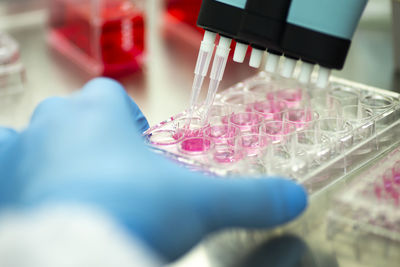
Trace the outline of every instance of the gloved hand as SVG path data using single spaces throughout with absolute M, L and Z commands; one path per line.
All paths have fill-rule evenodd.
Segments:
M 201 174 L 191 172 L 148 150 L 143 143 L 143 139 L 139 134 L 148 127 L 147 121 L 138 108 L 119 84 L 109 79 L 99 78 L 88 83 L 82 91 L 67 98 L 52 98 L 45 101 L 38 106 L 27 129 L 18 134 L 5 130 L 0 141 L 0 207 L 13 207 L 34 208 L 43 203 L 66 203 L 92 205 L 107 213 L 134 235 L 138 237 L 167 259 L 172 260 L 182 255 L 210 232 L 229 227 L 267 228 L 292 220 L 304 210 L 307 204 L 306 194 L 303 188 L 290 181 L 276 178 L 260 179 L 225 179 L 206 177 Z

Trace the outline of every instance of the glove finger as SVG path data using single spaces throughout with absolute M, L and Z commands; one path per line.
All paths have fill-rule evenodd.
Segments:
M 53 119 L 59 119 L 59 116 L 63 114 L 66 112 L 67 104 L 68 99 L 61 97 L 50 97 L 41 102 L 35 109 L 31 118 L 31 124 L 36 123 L 40 121 L 46 121 L 52 118 Z
M 138 128 L 140 133 L 142 133 L 149 129 L 149 124 L 146 118 L 140 109 L 134 101 L 133 99 L 128 96 L 130 100 L 130 104 L 131 114 L 133 115 L 135 123 Z
M 203 179 L 207 182 L 201 188 L 197 187 L 198 203 L 203 221 L 210 230 L 215 230 L 228 227 L 267 228 L 279 225 L 287 222 L 297 217 L 307 207 L 307 196 L 303 187 L 289 180 L 277 178 L 257 179 Z
M 85 100 L 89 100 L 89 102 L 98 104 L 100 103 L 108 108 L 112 109 L 112 112 L 118 112 L 121 117 L 126 111 L 126 107 L 130 108 L 129 109 L 129 114 L 140 132 L 141 133 L 148 129 L 149 127 L 147 120 L 137 105 L 132 99 L 126 92 L 121 84 L 114 80 L 107 78 L 95 78 L 87 83 L 82 89 L 81 95 Z
M 4 146 L 5 145 L 18 136 L 18 133 L 13 129 L 8 128 L 4 127 L 0 127 L 0 147 Z

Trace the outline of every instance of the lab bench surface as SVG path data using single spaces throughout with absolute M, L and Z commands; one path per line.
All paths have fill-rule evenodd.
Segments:
M 354 257 L 343 257 L 338 254 L 334 244 L 326 236 L 326 221 L 325 217 L 330 197 L 341 185 L 313 200 L 307 212 L 296 222 L 272 232 L 264 231 L 255 231 L 233 230 L 213 235 L 203 242 L 179 262 L 173 264 L 173 266 L 322 266 L 366 266 Z M 170 115 L 174 115 L 185 109 L 189 98 L 194 66 L 197 55 L 197 47 L 155 29 L 151 33 L 147 66 L 144 70 L 120 80 L 148 118 L 151 125 L 158 123 Z M 46 13 L 41 8 L 29 13 L 29 24 L 18 24 L 15 28 L 10 22 L 6 29 L 21 45 L 21 59 L 26 68 L 26 92 L 23 98 L 23 104 L 15 120 L 10 126 L 20 127 L 26 124 L 33 109 L 43 99 L 50 96 L 67 95 L 75 91 L 91 78 L 46 45 Z M 390 23 L 384 22 L 373 27 L 366 23 L 357 31 L 345 69 L 341 72 L 335 72 L 335 75 L 382 88 L 397 90 L 396 77 L 392 73 L 393 66 Z M 221 88 L 225 88 L 252 75 L 256 72 L 244 64 L 229 63 Z M 0 6 L 0 14 L 4 6 L 4 1 Z M 14 19 L 10 15 L 9 22 Z

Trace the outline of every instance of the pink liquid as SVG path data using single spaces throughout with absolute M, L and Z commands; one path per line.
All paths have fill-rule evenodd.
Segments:
M 231 115 L 227 116 L 225 116 L 221 119 L 222 123 L 227 124 L 229 123 L 229 119 Z
M 174 127 L 176 130 L 176 132 L 174 136 L 175 139 L 180 139 L 183 137 L 187 138 L 196 137 L 202 137 L 204 129 L 208 127 L 209 126 L 208 124 L 203 126 L 202 127 L 201 120 L 197 118 L 193 118 L 192 117 L 191 122 L 189 127 L 185 126 L 188 121 L 188 119 L 186 118 L 180 118 L 178 122 L 177 120 L 173 123 L 175 123 Z
M 259 112 L 262 113 L 277 113 L 282 111 L 285 107 L 282 106 L 277 103 L 273 102 L 269 102 L 265 101 L 267 102 L 256 102 L 254 105 L 254 109 Z
M 181 140 L 179 139 L 183 138 L 184 134 L 184 131 L 180 130 L 181 131 L 177 131 L 174 135 L 173 133 L 173 138 L 176 140 Z
M 246 152 L 248 156 L 253 156 L 258 155 L 267 144 L 267 138 L 266 136 L 252 135 L 246 135 L 248 136 L 243 136 L 241 139 L 241 143 Z
M 379 201 L 382 197 L 382 187 L 379 185 L 375 185 L 374 189 L 375 195 L 378 199 Z
M 311 127 L 311 125 L 310 125 L 314 118 L 314 114 L 311 110 L 307 109 L 304 110 L 300 109 L 295 109 L 293 110 L 288 110 L 286 114 L 286 119 L 290 122 L 294 124 L 297 129 L 302 129 Z
M 311 111 L 297 110 L 291 110 L 293 111 L 288 111 L 288 119 L 289 121 L 298 122 L 307 122 L 312 120 L 312 113 Z
M 399 206 L 400 202 L 400 197 L 399 188 L 396 188 L 391 181 L 387 179 L 383 179 L 383 181 L 382 185 L 380 184 L 375 184 L 374 186 L 374 190 L 375 196 L 378 201 L 384 201 L 385 203 L 388 202 L 388 204 L 394 204 L 395 206 Z
M 267 94 L 267 99 L 272 101 L 277 100 L 281 100 L 285 102 L 288 108 L 294 108 L 298 107 L 302 100 L 302 90 L 300 89 L 285 89 L 287 90 L 283 90 L 276 92 L 271 92 Z
M 191 138 L 184 140 L 181 144 L 181 148 L 183 151 L 190 152 L 205 152 L 209 150 L 211 146 L 211 141 L 203 138 Z
M 261 125 L 263 121 L 263 117 L 260 115 L 253 113 L 239 113 L 237 114 L 232 114 L 230 118 L 231 123 L 239 127 L 242 132 L 249 132 L 258 133 Z
M 293 133 L 296 129 L 294 126 L 288 123 L 285 123 L 281 121 L 273 121 L 271 122 L 267 122 L 263 127 L 263 132 L 269 136 L 272 140 L 273 141 L 280 141 L 284 139 L 284 137 L 291 133 Z
M 178 131 L 174 134 L 173 138 L 177 140 L 181 139 L 184 135 L 185 138 L 197 137 L 201 137 L 203 134 L 203 128 L 201 129 L 191 130 L 187 130 L 183 129 L 177 130 Z
M 266 101 L 262 101 L 249 104 L 246 110 L 248 112 L 256 111 L 263 115 L 266 120 L 282 120 L 283 111 L 286 110 L 286 105 L 284 102 L 280 101 L 272 101 L 268 100 Z
M 400 161 L 397 161 L 394 166 L 392 170 L 393 174 L 393 179 L 396 184 L 400 184 Z
M 376 183 L 372 185 L 373 189 L 374 195 L 377 201 L 385 205 L 393 205 L 399 208 L 400 202 L 400 187 L 395 181 L 395 167 L 386 170 L 382 176 Z M 367 184 L 365 189 L 368 190 L 371 186 L 371 184 Z
M 391 170 L 387 170 L 384 174 L 382 178 L 385 191 L 388 192 L 392 192 L 393 190 L 393 183 L 392 178 L 393 178 Z
M 391 192 L 393 189 L 393 185 L 391 180 L 384 180 L 384 188 L 386 192 Z
M 395 190 L 394 189 L 391 193 L 391 196 L 394 201 L 394 204 L 397 206 L 399 206 L 400 196 L 399 192 Z
M 220 144 L 221 143 L 229 143 L 233 144 L 235 137 L 239 136 L 240 134 L 240 130 L 239 128 L 227 125 L 215 125 L 217 126 L 212 126 L 207 128 L 204 132 L 205 136 L 209 137 L 210 138 L 214 141 L 214 143 Z

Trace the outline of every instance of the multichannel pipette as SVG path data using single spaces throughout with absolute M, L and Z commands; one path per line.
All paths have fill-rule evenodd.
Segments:
M 234 55 L 234 61 L 243 62 L 247 51 L 246 46 L 250 45 L 252 49 L 249 65 L 253 67 L 259 67 L 265 51 L 269 52 L 265 71 L 276 72 L 282 54 L 286 58 L 280 75 L 289 78 L 293 76 L 295 67 L 298 60 L 303 60 L 302 68 L 299 77 L 300 82 L 308 83 L 315 65 L 320 65 L 317 86 L 322 88 L 327 86 L 331 70 L 343 68 L 351 40 L 367 0 L 357 0 L 351 1 L 352 9 L 348 9 L 348 0 L 327 0 L 323 4 L 318 0 L 284 0 L 280 1 L 264 0 L 203 0 L 198 19 L 198 26 L 206 30 L 200 49 L 196 66 L 189 111 L 189 118 L 191 118 L 195 109 L 204 79 L 207 73 L 214 48 L 216 33 L 220 35 L 220 42 L 217 48 L 210 76 L 210 83 L 203 111 L 203 119 L 207 119 L 209 109 L 213 102 L 224 73 L 230 49 L 232 39 L 236 40 L 237 44 Z M 189 119 L 186 126 L 190 125 Z

